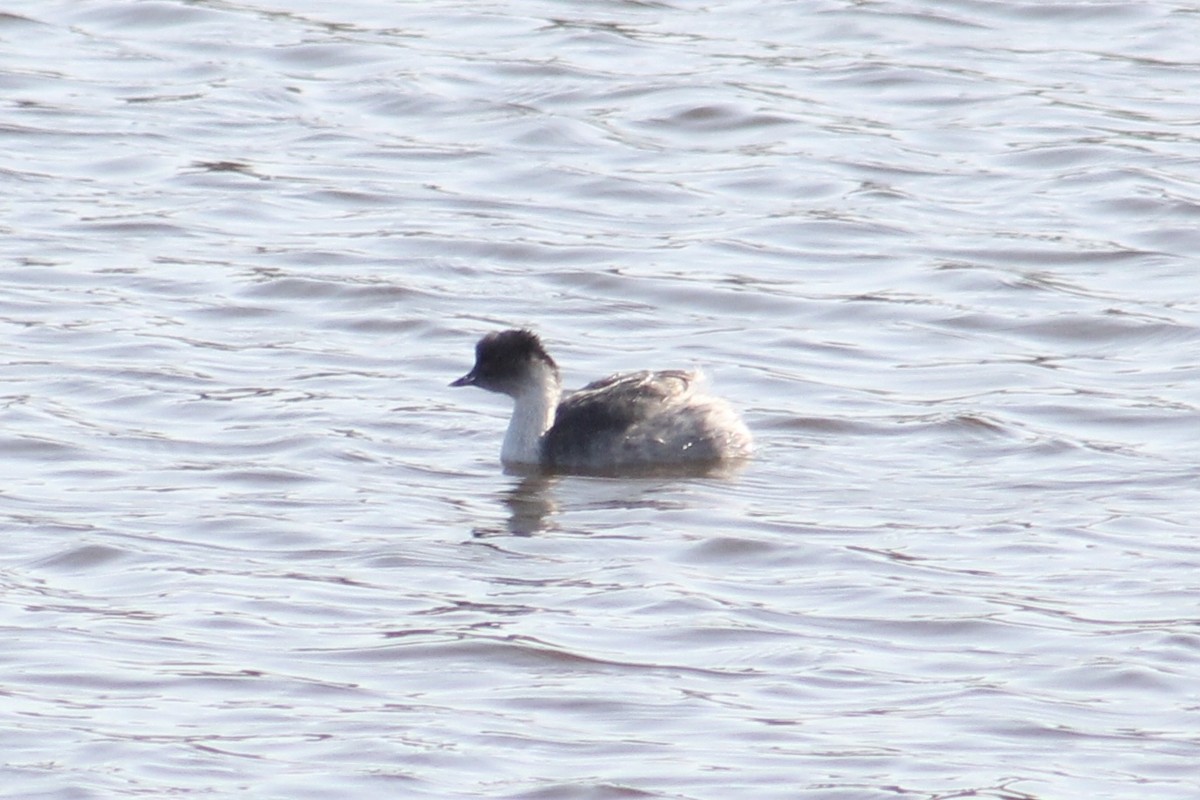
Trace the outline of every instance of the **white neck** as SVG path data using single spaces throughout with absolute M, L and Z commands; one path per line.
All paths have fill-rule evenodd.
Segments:
M 561 393 L 559 379 L 553 370 L 539 365 L 533 370 L 538 379 L 530 384 L 527 389 L 514 397 L 514 410 L 501 448 L 501 461 L 506 464 L 539 464 L 541 459 L 540 449 L 542 437 L 553 424 Z

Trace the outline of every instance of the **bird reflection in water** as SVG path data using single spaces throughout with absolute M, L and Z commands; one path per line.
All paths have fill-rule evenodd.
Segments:
M 558 511 L 558 503 L 553 499 L 552 488 L 561 478 L 552 474 L 530 474 L 522 477 L 513 485 L 502 492 L 499 499 L 508 510 L 507 524 L 503 529 L 478 527 L 472 532 L 475 538 L 510 535 L 530 536 L 550 529 L 549 519 Z

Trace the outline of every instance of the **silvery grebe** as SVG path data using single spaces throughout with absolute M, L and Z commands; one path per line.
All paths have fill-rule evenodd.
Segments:
M 513 397 L 514 409 L 501 449 L 501 460 L 506 466 L 539 467 L 562 470 L 596 471 L 712 464 L 746 458 L 752 451 L 752 438 L 747 428 L 727 401 L 702 393 L 699 373 L 676 370 L 634 372 L 609 376 L 562 397 L 559 370 L 537 336 L 527 329 L 487 333 L 477 344 L 475 366 L 450 386 L 474 386 Z

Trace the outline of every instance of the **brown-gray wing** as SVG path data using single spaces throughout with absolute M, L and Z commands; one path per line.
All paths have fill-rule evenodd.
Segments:
M 560 465 L 585 462 L 591 453 L 611 445 L 639 421 L 645 419 L 673 397 L 685 394 L 694 380 L 694 374 L 679 370 L 647 371 L 613 375 L 589 384 L 565 398 L 558 406 L 555 422 L 543 439 L 544 456 L 548 463 Z

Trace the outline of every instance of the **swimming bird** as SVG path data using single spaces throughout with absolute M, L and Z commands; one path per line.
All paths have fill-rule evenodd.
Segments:
M 744 459 L 752 452 L 752 436 L 728 402 L 703 392 L 699 373 L 679 370 L 643 371 L 610 375 L 563 397 L 559 369 L 535 332 L 515 329 L 488 333 L 476 343 L 474 367 L 450 386 L 474 386 L 511 397 L 515 405 L 501 449 L 501 460 L 506 467 L 539 467 L 562 471 L 611 472 L 628 469 L 710 465 Z

